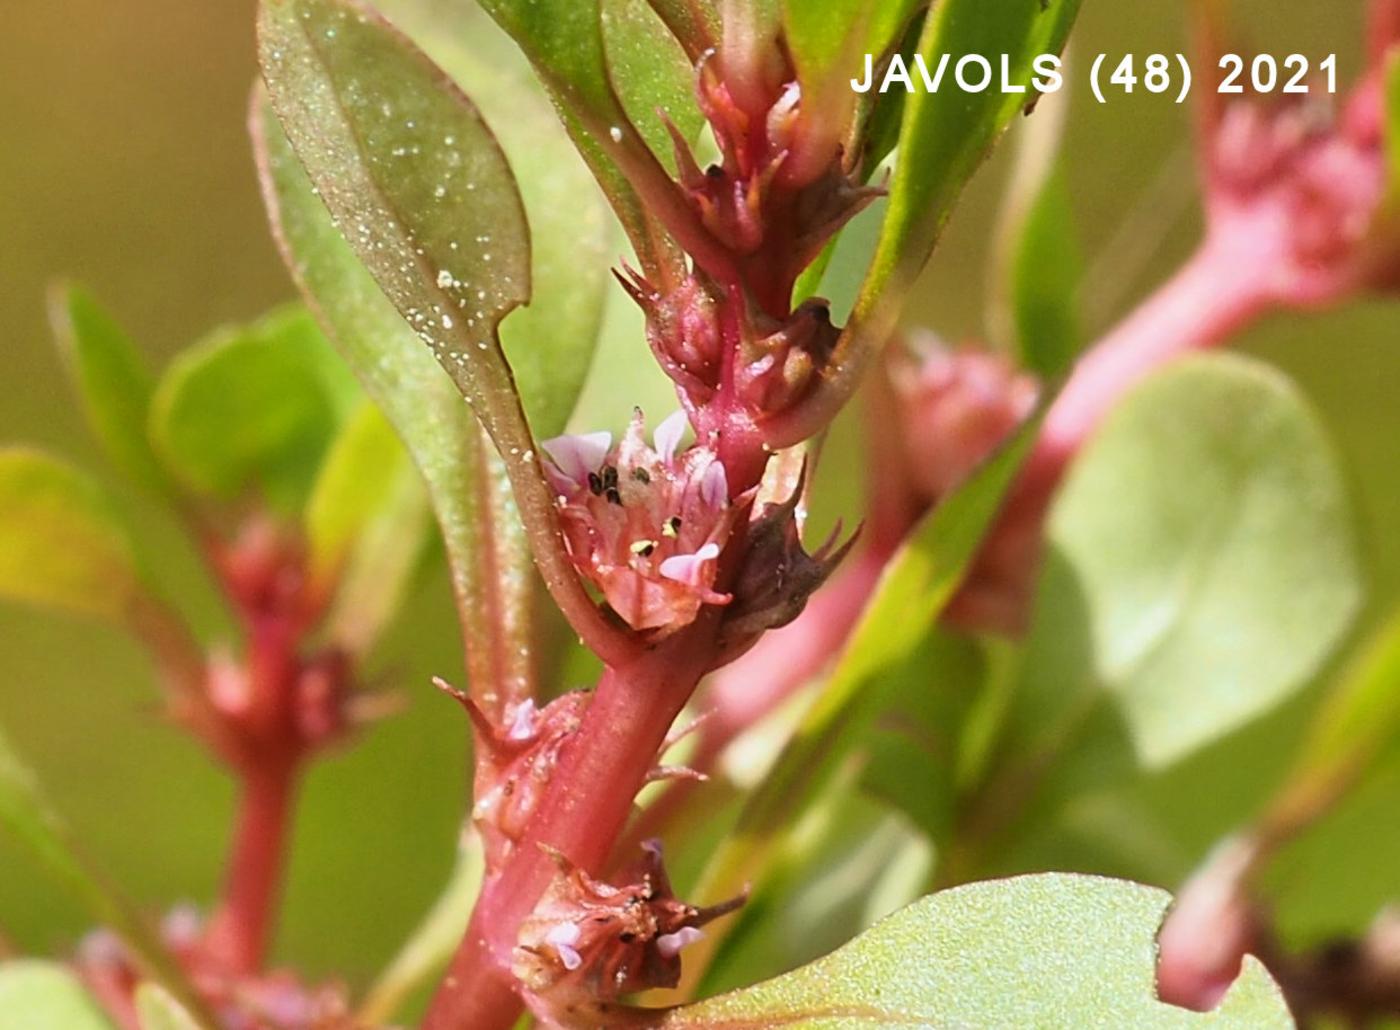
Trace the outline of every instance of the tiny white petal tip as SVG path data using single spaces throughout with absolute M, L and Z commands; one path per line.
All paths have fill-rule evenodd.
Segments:
M 574 947 L 582 934 L 578 925 L 573 923 L 560 923 L 550 929 L 545 936 L 545 943 L 553 947 L 566 969 L 570 971 L 578 969 L 582 963 L 581 955 Z
M 522 741 L 530 739 L 534 735 L 536 710 L 535 705 L 532 699 L 526 699 L 507 709 L 508 728 L 507 733 L 508 739 L 515 741 Z
M 693 927 L 683 927 L 674 933 L 660 936 L 656 939 L 657 951 L 666 959 L 674 958 L 685 947 L 700 940 L 703 936 L 703 931 Z
M 692 586 L 701 586 L 704 569 L 704 564 L 717 558 L 720 552 L 717 543 L 711 542 L 706 544 L 693 554 L 672 556 L 659 564 L 658 571 L 663 577 Z
M 678 410 L 659 424 L 653 433 L 654 447 L 660 460 L 668 465 L 674 458 L 688 425 L 688 420 L 683 410 Z

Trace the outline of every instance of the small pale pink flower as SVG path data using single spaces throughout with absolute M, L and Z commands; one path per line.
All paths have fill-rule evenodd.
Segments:
M 680 442 L 687 425 L 680 411 L 657 426 L 651 447 L 645 442 L 642 415 L 638 411 L 622 441 L 614 448 L 607 434 L 565 437 L 545 442 L 546 471 L 557 494 L 562 528 L 571 557 L 581 572 L 595 584 L 613 610 L 634 629 L 664 635 L 693 622 L 703 604 L 726 605 L 731 597 L 714 589 L 719 559 L 744 502 L 731 501 L 725 467 L 712 450 L 699 444 L 681 451 Z

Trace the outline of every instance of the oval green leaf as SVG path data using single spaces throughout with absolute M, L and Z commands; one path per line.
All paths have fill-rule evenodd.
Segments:
M 112 464 L 138 484 L 161 495 L 171 490 L 169 478 L 152 449 L 148 434 L 149 409 L 156 382 L 134 344 L 121 328 L 87 291 L 75 286 L 56 286 L 50 293 L 50 316 L 54 332 L 91 430 Z
M 540 439 L 562 433 L 588 373 L 598 339 L 607 291 L 614 282 L 607 269 L 615 247 L 613 226 L 591 175 L 514 43 L 482 12 L 471 5 L 444 7 L 429 0 L 388 0 L 381 6 L 470 96 L 494 129 L 514 172 L 529 217 L 533 284 L 531 301 L 501 324 L 501 339 L 531 428 Z
M 151 436 L 165 464 L 189 490 L 225 503 L 253 497 L 288 515 L 297 511 L 306 497 L 338 423 L 337 404 L 322 370 L 306 359 L 306 332 L 315 330 L 303 313 L 294 317 L 282 316 L 247 327 L 222 329 L 203 342 L 181 353 L 172 363 L 157 388 L 151 411 Z
M 794 1030 L 887 1030 L 894 1027 L 1041 1027 L 1045 1028 L 1132 1027 L 1140 1030 L 1203 1027 L 1269 1030 L 1294 1026 L 1281 993 L 1257 960 L 1247 958 L 1240 977 L 1214 1012 L 1194 1013 L 1160 1002 L 1155 995 L 1156 935 L 1171 897 L 1160 889 L 1086 876 L 1047 874 L 969 885 L 927 897 L 892 916 L 832 954 L 797 971 L 756 986 L 675 1010 L 650 1024 L 663 1030 L 756 1030 L 780 1026 Z
M 1141 759 L 1151 767 L 1168 764 L 1281 703 L 1311 678 L 1349 628 L 1363 598 L 1353 519 L 1336 456 L 1314 411 L 1282 375 L 1256 362 L 1230 355 L 1186 360 L 1148 380 L 1125 398 L 1072 468 L 1051 519 L 1050 535 L 1072 567 L 1087 604 L 1097 676 L 1120 708 Z

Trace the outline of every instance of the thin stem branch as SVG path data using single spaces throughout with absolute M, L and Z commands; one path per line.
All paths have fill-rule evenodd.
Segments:
M 283 879 L 288 830 L 298 777 L 295 767 L 271 766 L 249 770 L 243 779 L 240 809 L 231 849 L 222 904 L 211 922 L 207 942 L 209 947 L 231 970 L 251 975 L 264 966 Z

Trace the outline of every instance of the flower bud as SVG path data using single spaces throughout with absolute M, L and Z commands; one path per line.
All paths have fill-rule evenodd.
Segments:
M 839 523 L 827 541 L 809 555 L 802 544 L 798 514 L 805 478 L 805 466 L 785 502 L 766 504 L 752 522 L 743 566 L 733 589 L 734 599 L 724 618 L 721 633 L 721 650 L 727 657 L 751 644 L 765 631 L 787 625 L 801 613 L 809 599 L 851 549 L 857 538 L 855 534 L 839 546 L 835 543 L 842 529 Z
M 618 279 L 646 314 L 648 342 L 663 370 L 680 387 L 691 406 L 698 406 L 708 402 L 718 388 L 723 355 L 717 300 L 697 277 L 691 276 L 669 294 L 660 293 L 638 273 L 629 269 Z
M 742 897 L 706 910 L 681 902 L 675 896 L 663 866 L 659 843 L 643 844 L 644 858 L 634 870 L 619 877 L 617 885 L 596 880 L 556 852 L 559 872 L 530 917 L 522 925 L 515 955 L 514 974 L 546 1009 L 578 1000 L 612 1000 L 619 996 L 651 988 L 675 986 L 680 977 L 680 951 L 701 936 L 700 927 L 743 904 Z
M 1251 949 L 1259 931 L 1259 919 L 1246 893 L 1248 876 L 1255 862 L 1257 851 L 1253 841 L 1244 838 L 1226 841 L 1184 885 L 1159 934 L 1158 993 L 1163 1001 L 1201 1011 L 1213 1009 L 1238 977 L 1244 955 Z
M 499 868 L 519 841 L 549 787 L 563 748 L 579 728 L 590 697 L 584 692 L 563 694 L 539 710 L 529 698 L 507 707 L 498 723 L 481 711 L 468 696 L 438 679 L 437 685 L 463 704 L 477 728 L 478 753 L 473 820 L 482 838 L 489 868 Z
M 896 400 L 905 473 L 910 488 L 923 504 L 930 505 L 944 498 L 999 447 L 1032 412 L 1039 390 L 1034 377 L 1019 371 L 1005 355 L 973 347 L 949 348 L 927 333 L 914 338 L 911 349 L 895 353 L 888 369 Z
M 759 326 L 762 334 L 745 340 L 741 348 L 739 364 L 736 375 L 736 390 L 750 411 L 759 417 L 777 414 L 801 399 L 811 384 L 815 372 L 825 365 L 839 337 L 839 330 L 831 323 L 829 307 L 824 301 L 814 299 L 804 302 L 783 324 Z

